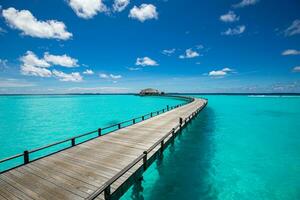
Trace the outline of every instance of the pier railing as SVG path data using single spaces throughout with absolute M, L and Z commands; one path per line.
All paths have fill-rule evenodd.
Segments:
M 96 199 L 99 195 L 103 194 L 105 200 L 111 200 L 114 193 L 111 192 L 111 185 L 114 183 L 130 170 L 140 162 L 142 161 L 142 168 L 144 172 L 148 168 L 149 164 L 148 156 L 155 148 L 160 147 L 157 151 L 162 155 L 163 152 L 169 139 L 170 139 L 174 140 L 176 136 L 181 130 L 181 129 L 189 123 L 207 104 L 207 100 L 205 98 L 205 103 L 199 108 L 193 112 L 188 116 L 184 119 L 183 118 L 179 118 L 178 123 L 176 126 L 154 144 L 147 150 L 145 151 L 134 160 L 118 173 L 110 179 L 87 198 L 85 199 L 88 200 L 92 200 Z
M 77 145 L 91 140 L 100 137 L 104 135 L 118 130 L 135 124 L 151 118 L 166 112 L 182 106 L 194 101 L 194 98 L 190 97 L 180 96 L 165 96 L 175 98 L 186 100 L 186 102 L 184 103 L 172 106 L 167 105 L 166 108 L 153 112 L 146 114 L 145 115 L 128 120 L 115 124 L 103 128 L 99 128 L 96 130 L 92 131 L 73 137 L 60 141 L 38 148 L 31 150 L 26 150 L 22 153 L 0 160 L 0 169 L 2 164 L 8 163 L 18 159 L 18 164 L 10 164 L 10 167 L 5 167 L 2 171 L 0 170 L 0 174 L 10 170 L 27 164 L 34 161 L 54 154 L 59 152 L 73 147 Z M 35 153 L 42 153 L 41 151 L 49 149 L 56 147 L 59 149 L 55 149 L 50 153 L 43 154 L 32 159 L 29 157 Z

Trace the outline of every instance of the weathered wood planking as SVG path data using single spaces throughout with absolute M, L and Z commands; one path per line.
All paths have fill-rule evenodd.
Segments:
M 36 199 L 70 199 L 74 200 L 87 198 L 98 188 L 124 168 L 136 158 L 149 148 L 173 128 L 178 125 L 178 121 L 180 117 L 185 118 L 205 104 L 205 100 L 197 99 L 193 102 L 134 125 L 103 136 L 58 153 L 33 162 L 15 169 L 11 170 L 0 175 L 0 200 L 15 199 L 21 200 Z M 126 173 L 112 185 L 112 191 L 114 191 L 132 175 L 143 163 L 140 162 Z M 104 199 L 103 193 L 96 199 Z M 156 147 L 152 154 L 159 149 Z

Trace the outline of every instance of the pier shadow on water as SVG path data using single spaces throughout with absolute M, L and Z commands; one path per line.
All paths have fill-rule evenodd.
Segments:
M 164 152 L 163 157 L 154 162 L 144 174 L 143 176 L 143 180 L 136 183 L 131 188 L 121 199 L 126 200 L 132 199 L 135 200 L 163 200 L 167 199 L 171 200 L 188 199 L 205 199 L 203 200 L 217 199 L 216 192 L 212 186 L 211 177 L 210 177 L 213 172 L 211 165 L 211 161 L 214 155 L 214 139 L 213 135 L 215 127 L 215 115 L 213 110 L 208 105 L 177 137 L 174 143 L 170 144 Z

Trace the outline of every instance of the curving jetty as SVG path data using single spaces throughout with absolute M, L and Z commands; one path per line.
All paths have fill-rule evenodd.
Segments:
M 173 141 L 176 136 L 184 126 L 206 106 L 208 100 L 202 99 L 193 99 L 190 103 L 174 109 L 141 122 L 115 131 L 109 134 L 104 135 L 59 152 L 54 154 L 7 171 L 0 175 L 0 200 L 5 199 L 22 199 L 26 200 L 33 199 L 70 199 L 74 200 L 79 199 L 118 199 L 131 185 L 135 181 L 139 180 L 146 169 L 158 156 L 162 155 L 163 151 L 168 144 Z

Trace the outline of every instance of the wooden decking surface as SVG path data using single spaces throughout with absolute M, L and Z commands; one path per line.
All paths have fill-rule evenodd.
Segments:
M 96 190 L 130 163 L 161 138 L 174 127 L 178 124 L 179 117 L 185 118 L 200 107 L 204 106 L 204 100 L 196 99 L 191 103 L 134 125 L 103 136 L 58 153 L 33 162 L 18 168 L 11 170 L 0 175 L 0 200 L 5 199 L 22 199 L 26 200 L 31 199 L 39 199 L 43 200 L 50 199 L 70 199 L 74 200 L 87 198 Z M 122 184 L 142 163 L 139 163 L 112 185 L 112 192 Z M 102 199 L 101 195 L 97 198 Z

